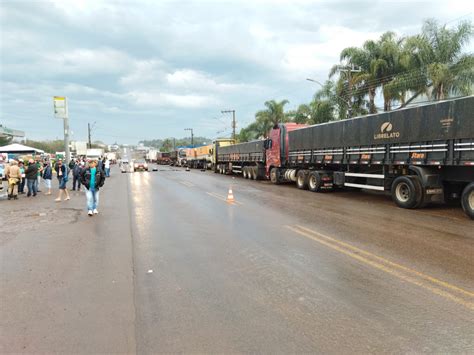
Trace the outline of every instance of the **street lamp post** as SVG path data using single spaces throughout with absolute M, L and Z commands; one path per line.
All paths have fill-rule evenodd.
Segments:
M 348 109 L 348 118 L 351 118 L 352 116 L 352 104 L 350 100 L 347 101 L 338 95 L 335 95 L 335 97 L 346 105 L 347 105 Z M 324 87 L 325 86 L 318 81 L 310 78 L 308 78 L 305 80 L 316 83 L 322 87 L 323 89 Z
M 193 128 L 186 128 L 183 130 L 188 131 L 192 132 L 191 133 L 191 144 L 192 148 L 194 148 L 193 133 Z

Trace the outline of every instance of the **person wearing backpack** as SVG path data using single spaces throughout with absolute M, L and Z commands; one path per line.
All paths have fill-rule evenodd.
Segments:
M 55 167 L 55 171 L 56 171 L 59 184 L 59 192 L 58 197 L 54 201 L 59 202 L 62 200 L 63 192 L 66 196 L 64 200 L 70 200 L 70 197 L 68 192 L 66 186 L 68 180 L 68 176 L 69 170 L 65 164 L 64 165 L 62 159 L 59 159 L 58 162 Z
M 52 169 L 49 161 L 46 161 L 43 170 L 43 178 L 44 184 L 47 189 L 47 192 L 45 192 L 45 195 L 51 195 L 51 189 L 52 173 Z
M 86 189 L 87 208 L 89 217 L 95 215 L 93 214 L 98 214 L 99 194 L 99 189 L 104 185 L 105 179 L 105 175 L 104 171 L 97 166 L 97 160 L 91 160 L 86 168 L 82 170 L 81 177 L 81 182 Z
M 28 192 L 26 197 L 35 196 L 37 195 L 38 186 L 37 188 L 38 178 L 37 180 L 38 170 L 37 165 L 33 159 L 29 159 L 28 165 L 25 171 L 25 175 L 27 183 Z

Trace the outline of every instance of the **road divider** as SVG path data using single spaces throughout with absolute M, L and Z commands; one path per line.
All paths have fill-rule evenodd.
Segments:
M 297 225 L 289 226 L 285 227 L 298 234 L 317 242 L 338 252 L 359 261 L 364 264 L 394 276 L 403 281 L 416 285 L 437 295 L 450 300 L 471 310 L 474 311 L 474 293 L 466 290 L 413 269 L 391 261 L 342 241 L 336 239 L 302 226 Z

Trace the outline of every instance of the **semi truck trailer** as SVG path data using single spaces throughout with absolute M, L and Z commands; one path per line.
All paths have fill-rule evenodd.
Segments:
M 403 208 L 419 208 L 431 203 L 442 203 L 459 199 L 466 214 L 474 220 L 474 95 L 410 108 L 310 126 L 304 126 L 293 124 L 280 124 L 272 128 L 267 139 L 246 143 L 236 144 L 218 149 L 217 172 L 226 173 L 241 173 L 244 178 L 266 178 L 277 184 L 285 182 L 295 182 L 297 187 L 315 192 L 329 191 L 340 188 L 353 188 L 389 192 L 396 205 Z

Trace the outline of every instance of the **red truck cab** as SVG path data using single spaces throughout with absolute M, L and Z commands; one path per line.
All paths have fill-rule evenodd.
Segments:
M 306 124 L 288 123 L 282 123 L 275 126 L 270 130 L 268 137 L 265 143 L 266 153 L 266 172 L 267 178 L 271 178 L 270 172 L 272 168 L 280 168 L 285 165 L 288 159 L 288 132 L 298 129 L 303 128 L 308 126 Z

